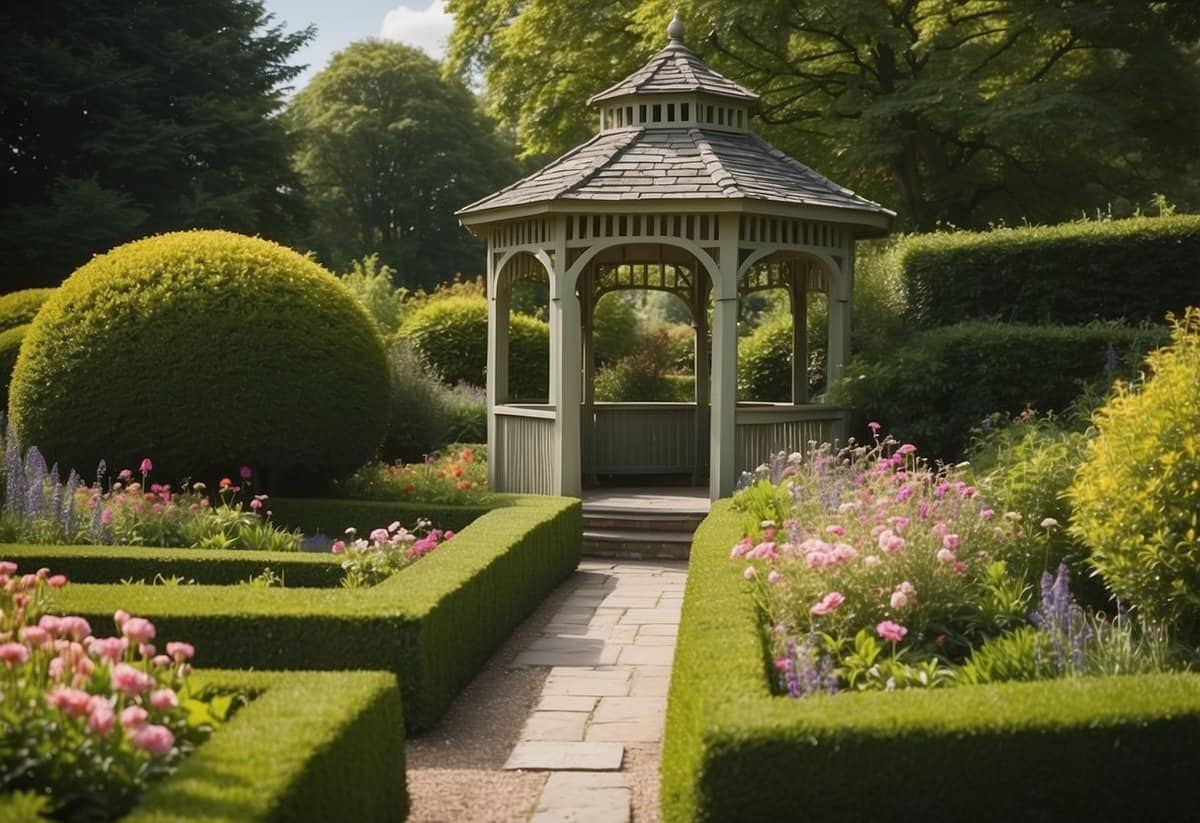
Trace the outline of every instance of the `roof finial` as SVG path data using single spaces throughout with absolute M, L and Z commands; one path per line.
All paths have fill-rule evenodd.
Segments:
M 685 31 L 685 27 L 679 15 L 678 9 L 676 10 L 673 18 L 667 28 L 667 33 L 672 43 L 682 44 Z

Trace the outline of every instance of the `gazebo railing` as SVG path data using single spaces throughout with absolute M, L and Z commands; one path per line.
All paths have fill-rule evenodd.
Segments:
M 530 404 L 497 406 L 494 410 L 496 423 L 494 441 L 489 448 L 489 460 L 493 465 L 493 487 L 507 492 L 538 494 L 555 494 L 554 462 L 556 451 L 554 407 Z
M 584 420 L 584 441 L 583 464 L 585 474 L 653 474 L 694 473 L 707 462 L 706 436 L 697 430 L 697 406 L 693 403 L 648 402 L 644 403 L 621 403 L 599 402 L 593 405 L 592 420 Z
M 769 460 L 772 454 L 782 451 L 808 453 L 810 442 L 844 442 L 847 435 L 849 410 L 841 407 L 818 404 L 801 405 L 762 403 L 738 403 L 735 415 L 735 454 L 738 471 L 751 471 Z

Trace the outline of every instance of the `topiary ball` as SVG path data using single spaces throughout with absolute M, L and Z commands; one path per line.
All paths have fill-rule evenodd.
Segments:
M 1068 492 L 1073 509 L 1070 533 L 1090 549 L 1090 561 L 1114 594 L 1149 620 L 1166 625 L 1171 639 L 1188 643 L 1200 640 L 1200 308 L 1193 308 L 1174 326 L 1171 344 L 1147 357 L 1147 372 L 1153 376 L 1137 390 L 1122 386 L 1095 417 L 1096 434 Z
M 54 289 L 48 288 L 37 288 L 17 291 L 0 296 L 0 331 L 5 331 L 29 324 L 49 297 L 53 294 Z
M 386 430 L 390 382 L 384 342 L 371 319 L 340 282 L 312 260 L 273 242 L 222 231 L 192 231 L 155 236 L 124 245 L 86 263 L 68 278 L 42 308 L 26 337 L 12 377 L 9 413 L 22 444 L 38 446 L 49 459 L 87 474 L 104 458 L 111 468 L 137 467 L 146 456 L 152 459 L 157 479 L 205 478 L 246 465 L 265 470 L 275 488 L 295 489 L 298 478 L 347 474 L 373 456 Z

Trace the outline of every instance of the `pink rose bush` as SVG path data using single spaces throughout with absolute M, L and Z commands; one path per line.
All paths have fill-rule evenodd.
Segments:
M 734 498 L 761 525 L 732 548 L 731 554 L 761 597 L 768 625 L 777 627 L 770 638 L 784 687 L 794 696 L 844 688 L 899 688 L 949 683 L 953 664 L 1010 623 L 1024 621 L 1023 585 L 1009 580 L 995 555 L 1021 532 L 1019 519 L 998 519 L 958 468 L 935 468 L 918 455 L 916 447 L 878 436 L 873 446 L 853 445 L 835 454 L 826 446 L 808 458 L 781 454 Z
M 113 617 L 117 635 L 98 638 L 85 618 L 46 613 L 51 591 L 65 585 L 46 569 L 20 575 L 12 562 L 0 562 L 0 714 L 5 732 L 0 738 L 0 791 L 26 790 L 48 797 L 51 813 L 74 819 L 113 819 L 129 809 L 150 780 L 169 771 L 210 733 L 209 725 L 189 722 L 191 713 L 212 718 L 204 704 L 189 695 L 187 683 L 194 647 L 177 641 L 166 643 L 167 655 L 155 655 L 156 628 L 150 621 L 120 611 Z

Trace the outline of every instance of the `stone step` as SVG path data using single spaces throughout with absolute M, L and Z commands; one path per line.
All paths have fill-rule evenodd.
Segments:
M 689 557 L 692 538 L 692 531 L 632 529 L 597 529 L 585 528 L 583 535 L 583 556 L 634 559 L 670 559 L 685 560 Z
M 699 513 L 660 512 L 648 511 L 633 512 L 613 510 L 591 510 L 585 507 L 583 514 L 584 530 L 618 530 L 635 531 L 644 530 L 660 532 L 682 532 L 693 533 L 706 515 Z

